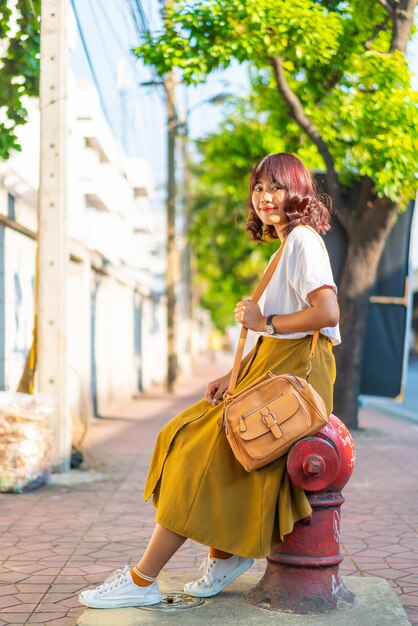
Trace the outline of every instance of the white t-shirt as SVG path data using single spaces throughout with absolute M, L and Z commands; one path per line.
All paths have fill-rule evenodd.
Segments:
M 337 294 L 337 289 L 333 276 L 328 254 L 324 243 L 319 234 L 309 227 L 295 227 L 288 236 L 283 252 L 276 269 L 259 301 L 260 308 L 264 316 L 276 314 L 281 315 L 292 313 L 308 308 L 310 304 L 307 295 L 322 286 L 331 286 Z M 320 333 L 330 338 L 334 346 L 341 343 L 339 325 L 320 329 Z M 286 339 L 293 339 L 302 338 L 313 333 L 313 331 L 302 331 L 304 332 L 280 333 L 269 335 L 264 332 L 258 334 Z

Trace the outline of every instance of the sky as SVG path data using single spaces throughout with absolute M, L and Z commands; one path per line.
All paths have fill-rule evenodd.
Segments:
M 155 175 L 157 186 L 161 188 L 165 185 L 166 121 L 164 93 L 162 87 L 141 86 L 141 83 L 158 80 L 130 51 L 138 42 L 138 36 L 134 29 L 126 0 L 73 0 L 95 76 L 93 77 L 74 17 L 70 27 L 70 66 L 74 76 L 98 83 L 102 108 L 114 133 L 119 137 L 129 155 L 145 157 L 150 163 Z M 178 100 L 177 106 L 179 118 L 183 118 L 187 109 L 190 137 L 196 138 L 214 130 L 222 118 L 221 106 L 210 105 L 206 101 L 220 93 L 243 93 L 247 88 L 248 83 L 245 68 L 236 65 L 227 71 L 213 74 L 204 85 L 189 88 L 179 87 L 177 96 Z M 159 3 L 155 0 L 142 0 L 150 25 L 157 26 Z
M 152 74 L 130 51 L 138 42 L 138 35 L 135 31 L 127 0 L 72 0 L 84 35 L 85 42 L 99 89 L 102 107 L 115 135 L 119 138 L 129 155 L 146 157 L 154 173 L 157 189 L 162 193 L 165 184 L 166 122 L 164 97 L 162 87 L 140 86 L 145 82 L 156 80 Z M 185 110 L 189 111 L 188 117 L 190 136 L 196 138 L 215 130 L 222 118 L 222 107 L 208 104 L 209 99 L 220 93 L 242 94 L 246 91 L 248 84 L 245 68 L 236 64 L 228 70 L 210 75 L 206 84 L 187 89 L 187 95 L 184 86 L 178 89 L 178 112 L 180 117 L 184 117 Z M 70 26 L 71 68 L 76 76 L 91 81 L 93 78 L 74 18 Z M 158 0 L 141 0 L 148 23 L 153 30 L 158 26 L 160 4 Z M 413 85 L 418 90 L 418 33 L 409 45 L 408 54 L 414 74 Z

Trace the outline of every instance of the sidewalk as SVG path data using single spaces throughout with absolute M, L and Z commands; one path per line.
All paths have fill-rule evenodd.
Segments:
M 133 563 L 145 546 L 154 523 L 154 509 L 150 503 L 143 504 L 142 491 L 156 434 L 166 420 L 200 397 L 206 382 L 225 370 L 228 365 L 220 359 L 217 363 L 202 361 L 192 379 L 181 381 L 175 398 L 158 389 L 118 409 L 116 414 L 93 422 L 86 441 L 86 466 L 91 470 L 70 472 L 70 484 L 51 484 L 25 495 L 0 495 L 0 583 L 0 625 L 35 624 L 50 624 L 54 626 L 73 626 L 82 609 L 77 600 L 77 593 L 86 586 L 100 583 L 108 573 L 129 561 Z M 402 421 L 366 406 L 360 413 L 361 430 L 355 434 L 358 458 L 355 472 L 344 493 L 347 502 L 343 507 L 342 542 L 345 558 L 341 568 L 343 575 L 379 576 L 388 579 L 406 608 L 412 624 L 418 625 L 418 454 L 418 425 Z M 207 548 L 188 541 L 168 565 L 167 570 L 195 573 Z M 265 562 L 260 559 L 253 567 L 253 573 L 263 573 Z

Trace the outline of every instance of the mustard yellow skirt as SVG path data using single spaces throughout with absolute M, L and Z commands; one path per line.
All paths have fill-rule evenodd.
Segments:
M 251 473 L 246 472 L 233 455 L 223 430 L 217 423 L 223 412 L 223 402 L 214 408 L 203 398 L 169 421 L 159 433 L 151 463 L 144 493 L 145 501 L 153 494 L 153 503 L 157 510 L 156 521 L 167 529 L 206 545 L 241 556 L 259 558 L 267 556 L 272 546 L 293 530 L 294 523 L 310 514 L 311 508 L 304 491 L 292 484 L 287 473 L 285 456 Z M 291 373 L 304 378 L 312 337 L 292 340 L 262 337 L 258 339 L 253 356 L 240 375 L 237 390 L 246 387 L 269 369 L 277 374 Z M 329 411 L 332 411 L 333 386 L 336 372 L 331 342 L 324 336 L 320 335 L 309 381 L 322 397 Z

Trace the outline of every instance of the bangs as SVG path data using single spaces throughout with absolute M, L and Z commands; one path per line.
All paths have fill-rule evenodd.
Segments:
M 283 170 L 278 162 L 277 155 L 271 154 L 263 158 L 257 165 L 252 176 L 252 191 L 260 177 L 265 177 L 271 183 L 278 184 L 281 188 L 288 189 L 288 180 L 286 184 Z

